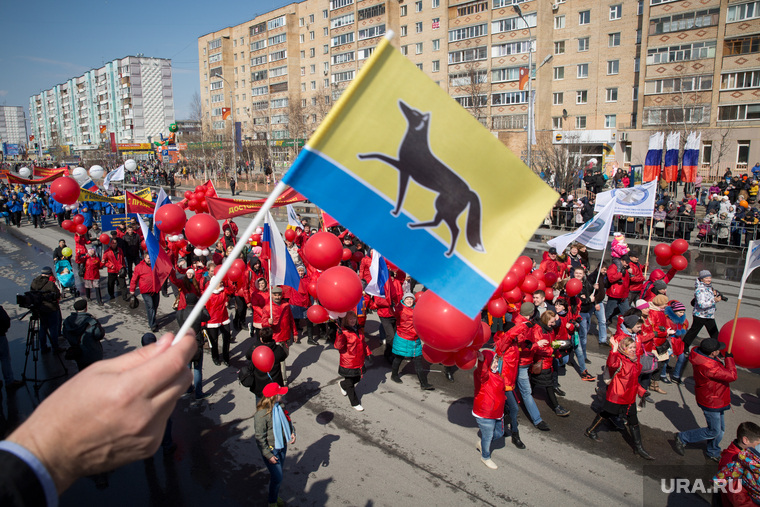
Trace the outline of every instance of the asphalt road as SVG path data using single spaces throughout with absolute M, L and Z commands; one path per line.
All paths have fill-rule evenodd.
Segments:
M 288 505 L 503 505 L 510 503 L 521 505 L 708 505 L 693 495 L 650 496 L 659 489 L 661 469 L 647 468 L 620 433 L 603 429 L 599 444 L 582 436 L 598 405 L 595 384 L 581 381 L 571 367 L 560 381 L 567 395 L 560 403 L 572 412 L 568 418 L 555 417 L 539 394 L 536 402 L 552 430 L 544 433 L 533 428 L 525 414 L 520 415 L 520 434 L 528 449 L 518 451 L 509 440 L 496 444 L 492 458 L 500 467 L 495 472 L 483 466 L 474 447 L 478 429 L 472 414 L 472 372 L 457 371 L 454 384 L 446 381 L 439 365 L 431 366 L 430 380 L 437 390 L 422 392 L 408 364 L 400 386 L 389 381 L 389 368 L 379 356 L 357 387 L 366 412 L 356 413 L 338 391 L 338 352 L 329 346 L 309 346 L 304 342 L 293 346 L 287 362 L 291 389 L 285 399 L 297 428 L 298 441 L 288 449 L 282 495 Z M 61 505 L 265 505 L 268 474 L 253 438 L 254 396 L 237 382 L 236 372 L 248 343 L 247 333 L 239 333 L 232 348 L 233 367 L 214 366 L 207 354 L 204 364 L 204 386 L 213 395 L 204 401 L 181 398 L 172 417 L 178 450 L 174 454 L 128 465 L 110 473 L 108 489 L 98 490 L 91 479 L 79 479 L 61 498 Z M 657 458 L 654 464 L 691 476 L 715 472 L 717 467 L 705 458 L 703 448 L 689 448 L 684 458 L 672 450 L 673 432 L 703 425 L 703 416 L 694 399 L 691 377 L 680 387 L 664 385 L 667 395 L 653 394 L 656 403 L 639 413 L 645 448 Z M 35 230 L 26 224 L 19 230 L 0 226 L 0 300 L 12 318 L 23 313 L 15 304 L 15 293 L 25 291 L 42 266 L 52 264 L 51 253 L 59 238 L 71 236 L 57 228 Z M 136 347 L 147 326 L 143 307 L 131 312 L 119 299 L 89 309 L 106 327 L 105 355 L 110 358 Z M 732 410 L 726 413 L 726 434 L 723 443 L 727 446 L 741 420 L 760 420 L 758 371 L 742 370 L 732 388 Z M 25 418 L 36 404 L 31 381 L 26 386 L 4 400 L 2 425 L 6 431 Z M 27 321 L 14 320 L 9 336 L 17 378 L 23 367 Z M 720 304 L 717 317 L 719 324 L 732 318 L 739 284 L 716 279 L 715 284 L 731 298 L 731 305 Z M 678 276 L 670 285 L 669 295 L 688 303 L 692 296 L 693 276 Z M 744 316 L 758 316 L 760 288 L 749 285 L 741 308 Z M 600 372 L 608 350 L 598 348 L 592 335 L 589 347 L 592 374 Z M 177 331 L 170 309 L 172 298 L 162 300 L 158 320 L 166 331 Z M 62 373 L 61 364 L 47 354 L 38 363 L 41 378 Z M 380 354 L 376 318 L 372 316 L 367 326 L 375 354 Z M 56 386 L 56 380 L 44 383 L 40 392 L 43 398 Z M 73 309 L 71 296 L 61 304 L 64 317 Z M 70 375 L 76 370 L 74 363 L 66 363 Z M 732 270 L 730 259 L 721 261 Z

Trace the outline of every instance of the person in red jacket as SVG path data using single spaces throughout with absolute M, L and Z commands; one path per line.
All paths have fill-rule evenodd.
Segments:
M 338 329 L 338 334 L 334 344 L 340 355 L 338 372 L 344 379 L 338 383 L 342 396 L 347 396 L 353 408 L 358 411 L 364 410 L 356 393 L 355 387 L 361 379 L 365 369 L 365 359 L 371 356 L 371 352 L 358 327 L 358 319 L 355 312 L 349 311 L 341 320 Z
M 605 319 L 607 323 L 612 322 L 612 318 L 616 313 L 625 314 L 630 307 L 628 300 L 630 292 L 629 256 L 625 255 L 618 259 L 614 259 L 607 270 L 606 274 L 609 287 L 606 292 L 607 298 L 607 302 L 605 308 Z
M 422 390 L 434 390 L 433 386 L 428 383 L 427 376 L 422 359 L 422 344 L 413 325 L 413 315 L 416 298 L 412 293 L 405 293 L 395 310 L 396 334 L 393 340 L 393 358 L 391 380 L 399 384 L 403 382 L 398 374 L 403 359 L 407 358 L 411 359 Z
M 643 397 L 649 396 L 648 392 L 639 384 L 638 380 L 641 369 L 636 352 L 637 346 L 634 338 L 629 336 L 621 340 L 617 349 L 610 352 L 606 365 L 612 376 L 611 382 L 607 388 L 605 402 L 600 413 L 596 415 L 590 427 L 585 430 L 585 435 L 594 440 L 599 441 L 597 430 L 602 421 L 615 417 L 626 417 L 632 438 L 634 442 L 636 453 L 646 460 L 654 460 L 643 448 L 635 403 L 637 394 Z
M 724 467 L 735 461 L 741 452 L 754 447 L 760 454 L 760 426 L 752 422 L 747 421 L 740 424 L 737 428 L 737 438 L 730 444 L 728 448 L 722 451 L 719 467 L 723 472 Z M 747 492 L 747 488 L 726 488 L 727 491 L 719 492 L 721 502 L 716 505 L 732 506 L 743 505 L 750 506 L 754 505 Z
M 519 332 L 511 333 L 519 326 L 525 326 L 529 319 L 518 314 L 514 326 L 507 332 L 497 332 L 494 336 L 494 350 L 501 362 L 501 375 L 504 381 L 506 401 L 504 408 L 504 417 L 510 417 L 510 433 L 513 444 L 519 449 L 526 449 L 519 436 L 518 423 L 518 402 L 515 394 L 520 354 L 517 338 Z
M 562 407 L 557 400 L 553 376 L 552 373 L 553 368 L 554 350 L 551 343 L 556 339 L 556 329 L 560 322 L 560 318 L 553 310 L 547 310 L 540 318 L 537 324 L 533 329 L 534 336 L 533 340 L 534 358 L 534 363 L 541 363 L 541 373 L 531 375 L 532 384 L 536 387 L 540 387 L 546 390 L 547 398 L 547 402 L 556 415 L 563 417 L 569 416 L 570 412 Z
M 271 300 L 266 303 L 263 308 L 263 320 L 259 326 L 261 328 L 271 327 L 273 331 L 273 335 L 274 341 L 288 350 L 294 335 L 295 325 L 289 303 L 283 302 L 283 288 L 274 286 L 271 290 Z
M 133 275 L 130 281 L 130 292 L 133 297 L 135 290 L 139 288 L 141 294 L 145 305 L 149 327 L 150 327 L 152 332 L 157 332 L 159 328 L 156 322 L 156 315 L 160 300 L 160 292 L 161 288 L 155 275 L 151 267 L 150 255 L 145 251 L 142 262 L 136 265 L 133 271 Z
M 235 289 L 232 285 L 226 286 L 223 281 L 216 288 L 206 303 L 205 308 L 209 312 L 210 318 L 206 325 L 206 330 L 211 346 L 211 351 L 212 359 L 215 365 L 220 365 L 218 345 L 218 339 L 221 332 L 222 337 L 222 358 L 225 366 L 230 366 L 230 354 L 229 352 L 231 339 L 230 322 L 227 306 L 229 302 L 229 297 L 233 294 Z
M 520 307 L 520 315 L 527 319 L 524 324 L 517 323 L 507 334 L 515 333 L 515 340 L 517 340 L 519 349 L 519 357 L 517 381 L 517 386 L 526 409 L 533 425 L 538 429 L 542 431 L 550 431 L 548 424 L 542 418 L 539 410 L 532 395 L 532 388 L 529 370 L 534 361 L 535 350 L 534 335 L 534 328 L 537 324 L 532 320 L 536 310 L 534 303 L 523 302 Z
M 670 382 L 666 376 L 666 363 L 661 370 L 661 381 L 668 383 L 680 384 L 681 380 L 680 376 L 687 359 L 685 352 L 685 345 L 683 339 L 689 327 L 689 323 L 686 317 L 686 309 L 684 304 L 674 299 L 665 310 L 668 328 L 674 331 L 670 339 L 671 341 L 672 355 L 677 358 L 676 364 L 670 376 Z
M 720 352 L 726 345 L 713 338 L 709 338 L 702 341 L 698 348 L 692 349 L 689 359 L 693 367 L 695 384 L 695 394 L 697 403 L 703 411 L 708 427 L 681 432 L 675 435 L 675 449 L 677 453 L 683 456 L 685 452 L 685 445 L 699 442 L 707 441 L 707 456 L 716 463 L 720 461 L 720 443 L 725 429 L 724 412 L 730 408 L 731 394 L 729 384 L 737 380 L 737 372 L 732 353 L 725 353 L 725 363 L 720 360 Z
M 491 448 L 492 442 L 504 436 L 504 423 L 503 418 L 505 402 L 505 392 L 504 379 L 498 372 L 499 365 L 497 356 L 490 350 L 478 351 L 478 362 L 474 370 L 474 399 L 472 412 L 480 429 L 481 437 L 475 446 L 481 453 L 481 460 L 488 468 L 496 470 L 498 466 L 491 460 Z
M 108 273 L 107 284 L 107 289 L 110 300 L 115 299 L 114 291 L 116 283 L 118 282 L 120 294 L 125 301 L 129 299 L 129 295 L 126 285 L 126 264 L 124 252 L 119 248 L 116 240 L 112 239 L 109 244 L 109 248 L 104 252 L 102 262 Z
M 98 305 L 103 306 L 102 295 L 100 285 L 100 270 L 103 266 L 101 259 L 97 256 L 95 248 L 89 245 L 85 253 L 78 262 L 84 265 L 84 273 L 83 277 L 86 297 L 88 301 L 91 300 L 91 291 L 94 290 L 97 298 Z
M 539 269 L 545 273 L 553 272 L 557 275 L 559 280 L 563 279 L 567 265 L 565 262 L 558 261 L 557 251 L 555 247 L 551 247 L 548 251 L 547 256 L 539 265 Z
M 632 303 L 641 298 L 641 293 L 646 280 L 644 275 L 643 268 L 639 263 L 639 252 L 632 248 L 628 254 L 630 260 L 629 265 L 630 280 L 629 293 L 629 302 Z
M 389 274 L 389 278 L 386 282 L 384 288 L 385 297 L 374 296 L 374 305 L 381 323 L 381 329 L 384 334 L 385 346 L 384 357 L 389 363 L 393 364 L 393 341 L 395 336 L 397 323 L 395 314 L 395 310 L 401 299 L 402 293 L 402 285 L 395 275 L 395 266 L 388 265 Z

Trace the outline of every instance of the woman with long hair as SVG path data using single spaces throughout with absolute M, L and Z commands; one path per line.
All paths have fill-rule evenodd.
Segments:
M 358 319 L 355 312 L 350 311 L 341 319 L 334 346 L 340 353 L 338 373 L 344 378 L 339 384 L 341 394 L 348 397 L 353 408 L 358 411 L 364 410 L 356 393 L 355 388 L 365 371 L 365 359 L 371 355 L 371 351 L 364 340 L 363 334 L 358 325 Z
M 560 324 L 560 318 L 553 310 L 547 310 L 541 317 L 537 324 L 533 329 L 534 336 L 533 341 L 535 350 L 534 357 L 534 364 L 531 368 L 531 372 L 535 366 L 537 372 L 540 364 L 540 372 L 531 374 L 531 383 L 536 387 L 543 387 L 546 391 L 547 397 L 547 401 L 550 407 L 558 416 L 565 417 L 570 415 L 570 411 L 565 409 L 559 404 L 557 400 L 553 376 L 552 374 L 554 351 L 552 344 L 556 337 L 556 333 L 555 328 Z
M 283 477 L 283 467 L 288 443 L 293 444 L 296 440 L 295 429 L 288 413 L 280 404 L 283 395 L 287 394 L 289 388 L 280 386 L 274 382 L 267 385 L 263 390 L 263 398 L 257 403 L 257 410 L 254 416 L 255 439 L 270 474 L 270 480 L 268 498 L 268 506 L 273 507 L 284 506 L 284 501 L 278 496 Z

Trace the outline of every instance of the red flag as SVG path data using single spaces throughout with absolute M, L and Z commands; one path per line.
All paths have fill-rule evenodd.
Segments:
M 126 213 L 153 214 L 155 209 L 155 204 L 151 201 L 143 199 L 136 195 L 128 191 L 125 191 L 126 199 Z
M 209 208 L 209 213 L 215 218 L 219 220 L 250 214 L 257 212 L 267 199 L 250 200 L 229 198 L 207 197 L 206 202 Z M 290 187 L 274 201 L 272 207 L 279 207 L 298 202 L 304 202 L 306 198 Z
M 519 70 L 519 90 L 523 90 L 528 82 L 530 75 L 530 73 L 528 67 L 521 67 Z
M 323 221 L 323 225 L 325 229 L 331 227 L 340 226 L 339 222 L 332 217 L 330 215 L 323 211 L 322 213 Z
M 46 183 L 51 182 L 60 177 L 66 175 L 62 169 L 61 171 L 54 173 L 40 179 L 35 180 L 23 178 L 9 173 L 5 176 L 8 180 L 8 184 L 18 183 L 28 185 L 34 185 Z

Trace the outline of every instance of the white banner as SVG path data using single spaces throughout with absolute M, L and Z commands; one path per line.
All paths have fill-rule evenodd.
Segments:
M 748 277 L 749 277 L 753 270 L 760 267 L 760 240 L 754 240 L 749 243 L 745 263 L 744 272 L 742 278 L 740 290 L 738 298 L 741 299 L 743 294 L 744 286 Z
M 603 210 L 607 204 L 614 201 L 615 205 L 614 214 L 627 216 L 640 217 L 652 217 L 654 212 L 658 183 L 656 180 L 651 182 L 627 188 L 615 189 L 597 194 L 596 198 L 595 211 L 599 212 Z
M 613 220 L 615 206 L 614 202 L 610 202 L 602 211 L 575 231 L 552 239 L 546 243 L 551 246 L 555 247 L 558 253 L 564 252 L 568 245 L 574 241 L 585 245 L 589 248 L 595 250 L 605 250 Z

